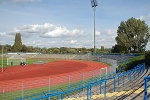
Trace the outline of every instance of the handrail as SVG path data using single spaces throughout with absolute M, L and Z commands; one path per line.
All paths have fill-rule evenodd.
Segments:
M 145 90 L 144 88 L 144 100 L 148 100 L 148 88 L 147 90 L 148 86 L 148 81 L 150 80 L 150 76 L 148 76 L 144 78 L 144 84 L 145 82 L 144 86 Z
M 100 86 L 101 87 L 101 84 L 104 83 L 105 83 L 104 88 L 104 96 L 106 96 L 106 86 L 107 79 L 108 78 L 101 80 L 90 83 L 85 86 L 81 86 L 74 88 L 69 89 L 63 92 L 58 92 L 54 94 L 47 94 L 47 96 L 42 96 L 39 98 L 35 98 L 31 100 L 42 100 L 44 98 L 49 98 L 54 96 L 61 95 L 61 100 L 63 100 L 64 96 L 64 94 L 68 93 L 69 94 L 74 91 L 77 90 L 78 90 L 82 89 L 87 88 L 87 100 L 90 100 L 92 95 L 91 90 L 92 86 L 97 85 L 99 84 Z M 136 75 L 137 71 L 139 76 L 139 72 L 141 75 L 145 70 L 145 63 L 144 63 L 137 65 L 137 66 L 130 70 L 126 72 L 121 73 L 118 75 L 112 76 L 113 78 L 111 79 L 114 79 L 114 93 L 116 90 L 116 78 L 123 77 L 125 76 L 123 75 L 129 74 L 133 74 L 135 80 L 136 79 Z M 150 75 L 149 77 L 144 78 L 146 82 L 147 83 L 148 79 L 150 79 Z M 146 98 L 147 93 L 147 90 L 145 93 L 145 98 Z M 123 80 L 123 87 L 124 85 L 124 78 Z M 145 86 L 146 88 L 147 86 L 147 84 Z M 131 83 L 131 78 L 130 81 Z M 100 89 L 101 92 L 101 88 Z M 146 90 L 148 89 L 144 89 Z M 147 99 L 144 99 L 146 100 L 147 100 Z

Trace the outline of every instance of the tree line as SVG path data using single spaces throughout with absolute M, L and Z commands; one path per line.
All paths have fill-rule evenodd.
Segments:
M 61 48 L 55 47 L 47 48 L 45 47 L 41 48 L 39 47 L 27 46 L 23 44 L 22 47 L 23 48 L 19 51 L 15 51 L 14 49 L 14 46 L 12 46 L 7 44 L 3 46 L 4 53 L 17 52 L 25 52 L 23 53 L 29 52 L 33 52 L 47 54 L 84 54 L 91 53 L 93 52 L 93 48 L 86 48 L 82 47 L 84 48 L 80 48 L 64 47 L 59 47 Z M 103 48 L 96 48 L 97 53 L 110 53 L 111 51 L 111 49 L 109 48 L 105 48 L 101 47 Z M 2 48 L 1 44 L 0 47 L 0 53 L 2 49 Z

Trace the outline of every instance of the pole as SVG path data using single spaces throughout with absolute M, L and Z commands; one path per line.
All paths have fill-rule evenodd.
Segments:
M 50 79 L 48 79 L 48 89 L 50 95 Z M 47 100 L 50 100 L 50 96 L 49 99 Z
M 3 44 L 2 46 L 2 73 L 3 71 Z
M 68 77 L 68 90 L 70 90 L 70 74 Z M 68 94 L 68 98 L 70 98 L 70 91 Z
M 116 92 L 116 78 L 114 76 L 114 92 Z
M 24 100 L 24 83 L 22 81 L 22 100 Z
M 50 93 L 50 79 L 48 79 L 48 85 L 49 95 Z
M 100 81 L 101 79 L 101 68 L 100 70 Z
M 82 86 L 84 86 L 84 73 L 82 73 Z
M 106 69 L 106 77 L 107 79 L 108 72 L 107 67 L 105 67 Z
M 147 83 L 148 81 L 145 77 L 144 80 L 145 81 L 144 88 L 145 86 L 144 93 L 144 100 L 148 100 L 148 92 L 147 94 L 148 90 L 147 91 L 148 84 Z
M 104 92 L 104 97 L 106 97 L 106 82 L 105 80 Z
M 95 41 L 95 15 L 96 7 L 94 5 L 94 54 L 96 54 L 96 50 Z

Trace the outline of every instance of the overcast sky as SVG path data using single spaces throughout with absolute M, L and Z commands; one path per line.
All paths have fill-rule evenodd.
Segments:
M 16 32 L 17 33 L 21 33 L 22 39 L 22 43 L 28 46 L 48 47 L 46 48 L 55 47 L 76 47 L 81 48 L 79 47 L 93 48 L 94 42 L 93 44 L 94 36 L 93 28 L 94 26 L 94 14 L 93 10 L 91 6 L 91 0 L 0 0 L 0 43 L 6 44 L 13 45 Z M 150 28 L 150 0 L 97 0 L 98 4 L 96 11 L 96 47 L 99 48 L 103 46 L 106 48 L 110 48 L 116 44 L 115 38 L 117 35 L 117 30 L 119 25 L 121 21 L 126 21 L 132 17 L 139 19 L 144 20 Z M 150 49 L 150 43 L 147 44 L 147 50 Z

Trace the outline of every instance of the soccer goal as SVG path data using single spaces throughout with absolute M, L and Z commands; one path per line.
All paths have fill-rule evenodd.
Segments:
M 26 58 L 7 58 L 7 65 L 20 65 L 20 62 L 26 62 Z
M 101 68 L 100 71 L 100 78 L 104 76 L 107 78 L 106 75 L 107 77 L 108 72 L 107 67 L 103 67 L 105 68 Z

